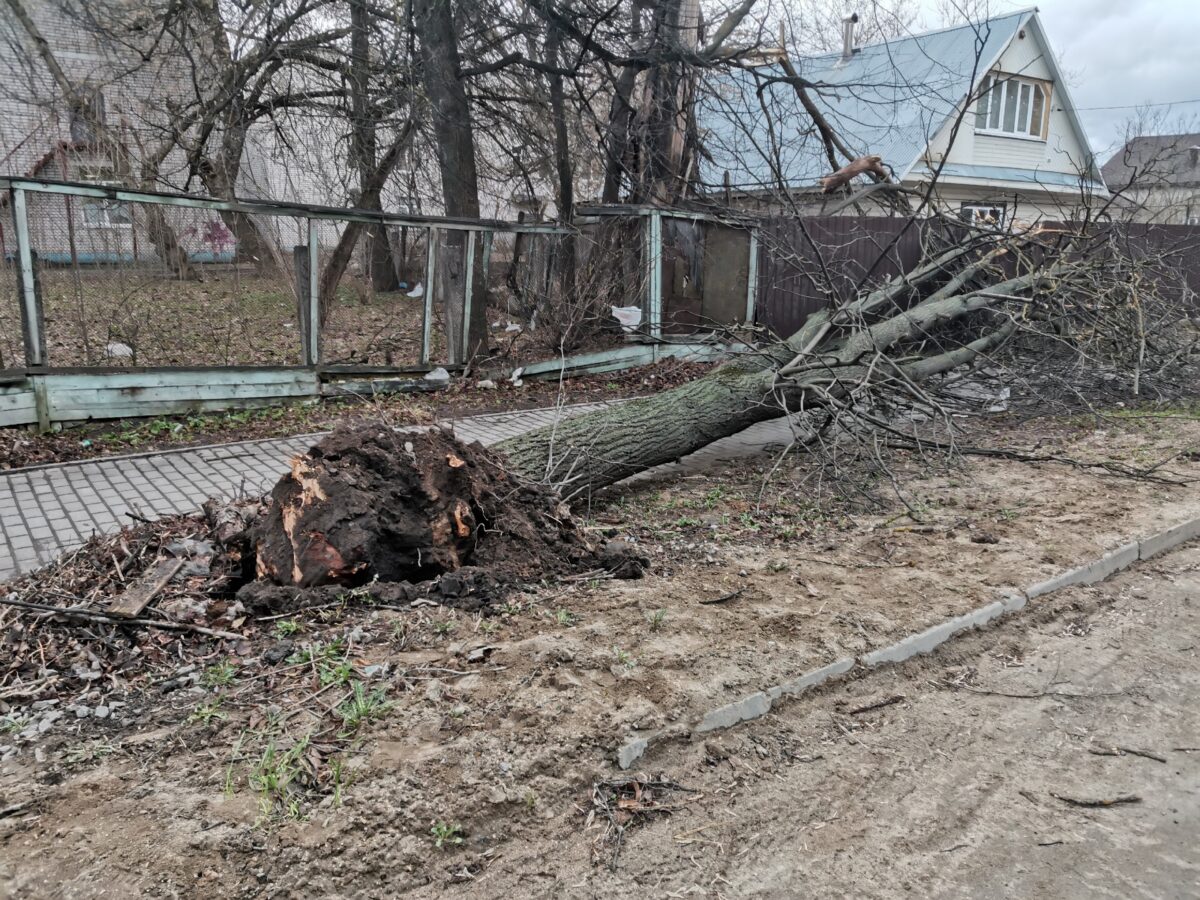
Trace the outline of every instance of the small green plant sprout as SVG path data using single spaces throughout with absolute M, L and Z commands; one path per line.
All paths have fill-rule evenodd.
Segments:
M 95 761 L 113 753 L 116 748 L 111 744 L 101 740 L 97 740 L 73 748 L 64 756 L 64 761 L 68 766 L 72 766 Z
M 235 680 L 237 673 L 237 666 L 227 659 L 208 668 L 205 672 L 203 678 L 205 685 L 211 688 L 217 688 L 227 686 Z
M 676 527 L 682 528 L 689 527 L 697 527 L 703 524 L 699 519 L 685 515 L 681 515 L 675 522 Z
M 354 672 L 352 664 L 346 659 L 340 660 L 319 660 L 317 667 L 318 680 L 323 686 L 333 684 L 345 684 L 349 683 Z
M 532 812 L 536 805 L 538 798 L 535 792 L 530 789 L 525 793 L 524 802 L 528 812 Z
M 725 490 L 719 486 L 708 491 L 703 498 L 703 503 L 706 509 L 713 510 L 725 497 Z
M 561 626 L 568 627 L 576 623 L 576 616 L 572 613 L 564 608 L 560 608 L 555 611 L 554 616 L 556 623 Z
M 446 620 L 446 621 L 435 623 L 434 628 L 435 633 L 440 637 L 447 637 L 453 633 L 457 627 L 457 623 L 453 620 Z
M 198 705 L 187 718 L 186 723 L 197 723 L 207 726 L 215 722 L 228 720 L 228 716 L 221 709 L 221 701 L 220 698 Z
M 478 626 L 479 630 L 484 634 L 489 636 L 494 634 L 500 629 L 500 624 L 493 619 L 481 619 Z
M 636 660 L 633 659 L 629 652 L 614 646 L 613 651 L 614 657 L 618 665 L 627 669 L 632 669 L 637 665 Z
M 664 623 L 666 616 L 666 611 L 663 607 L 651 613 L 647 613 L 647 618 L 649 625 L 649 629 L 652 633 L 660 631 Z
M 10 714 L 0 718 L 0 734 L 18 734 L 28 726 L 30 719 Z
M 432 825 L 430 833 L 434 840 L 435 848 L 441 850 L 452 845 L 461 845 L 464 841 L 464 832 L 460 824 L 450 824 L 439 821 Z
M 274 630 L 276 637 L 280 639 L 290 637 L 298 633 L 302 627 L 299 621 L 295 619 L 283 619 L 276 622 Z
M 350 736 L 365 722 L 382 716 L 391 706 L 384 690 L 378 689 L 368 693 L 362 682 L 357 681 L 353 684 L 351 697 L 341 704 L 337 710 L 343 721 L 343 736 Z
M 326 643 L 319 641 L 303 645 L 288 658 L 288 664 L 297 664 L 324 660 L 329 661 L 344 657 L 346 649 L 345 641 L 340 637 Z
M 270 740 L 259 759 L 252 765 L 248 780 L 250 786 L 259 796 L 260 806 L 264 818 L 268 818 L 280 807 L 285 818 L 300 819 L 300 806 L 297 794 L 301 791 L 304 772 L 302 762 L 308 750 L 310 738 L 306 735 L 287 750 L 281 750 L 274 740 Z

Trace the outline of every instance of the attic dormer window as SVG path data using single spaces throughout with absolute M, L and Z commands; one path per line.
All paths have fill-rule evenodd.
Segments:
M 983 79 L 976 108 L 976 132 L 1044 140 L 1047 136 L 1049 115 L 1050 84 L 1047 82 L 992 73 Z

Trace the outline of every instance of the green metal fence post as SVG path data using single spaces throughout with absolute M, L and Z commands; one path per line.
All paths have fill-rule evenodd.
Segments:
M 310 283 L 309 274 L 309 257 L 307 244 L 293 246 L 293 267 L 297 296 L 296 312 L 301 348 L 301 364 L 307 366 L 311 366 L 316 363 L 311 357 L 311 345 L 309 337 L 310 321 L 308 312 Z
M 459 358 L 453 362 L 465 364 L 470 356 L 469 342 L 470 338 L 470 326 L 472 306 L 476 232 L 468 230 L 465 234 L 466 242 L 466 258 L 463 315 Z
M 426 229 L 427 255 L 423 299 L 424 303 L 422 337 L 421 365 L 425 366 L 429 364 L 431 356 L 431 339 L 434 287 L 437 243 L 440 238 L 440 231 L 436 228 L 430 227 Z
M 308 318 L 309 326 L 307 346 L 307 352 L 310 360 L 308 365 L 318 365 L 321 360 L 321 326 L 322 328 L 320 286 L 319 221 L 311 216 L 308 220 Z M 334 301 L 332 295 L 328 300 L 331 305 Z
M 663 245 L 661 213 L 654 211 L 649 214 L 647 247 L 648 273 L 647 317 L 650 337 L 657 339 L 662 338 L 662 255 Z
M 758 229 L 751 227 L 749 234 L 748 283 L 747 289 L 745 325 L 753 325 L 755 318 L 755 310 L 757 297 L 758 263 Z
M 38 289 L 34 256 L 29 233 L 25 190 L 17 188 L 12 191 L 13 210 L 16 238 L 23 335 L 27 367 L 42 367 L 47 365 L 47 358 L 43 311 Z

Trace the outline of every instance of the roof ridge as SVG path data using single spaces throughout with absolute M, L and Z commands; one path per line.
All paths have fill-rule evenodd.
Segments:
M 892 45 L 905 41 L 918 39 L 953 31 L 976 28 L 984 24 L 1021 16 L 1038 13 L 1040 9 L 1036 6 L 1029 6 L 1014 11 L 988 17 L 977 22 L 968 22 L 915 32 L 909 32 L 905 34 L 856 47 L 857 51 Z M 841 51 L 832 51 L 800 58 L 804 60 L 815 60 L 841 57 Z

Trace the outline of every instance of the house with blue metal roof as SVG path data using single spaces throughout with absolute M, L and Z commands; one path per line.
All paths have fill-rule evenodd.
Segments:
M 1025 221 L 1068 218 L 1088 197 L 1106 194 L 1104 181 L 1035 8 L 960 26 L 895 38 L 861 48 L 853 42 L 853 19 L 847 19 L 843 52 L 795 60 L 790 71 L 776 59 L 706 78 L 697 92 L 696 122 L 704 152 L 699 177 L 704 194 L 724 194 L 737 205 L 776 208 L 795 202 L 805 212 L 858 211 L 845 203 L 845 190 L 825 194 L 820 180 L 856 157 L 880 156 L 891 181 L 931 199 L 938 207 L 974 220 Z M 859 191 L 870 182 L 859 176 L 849 187 Z

